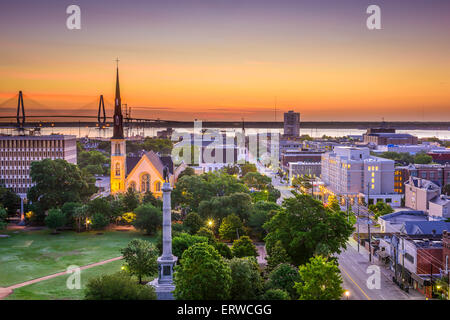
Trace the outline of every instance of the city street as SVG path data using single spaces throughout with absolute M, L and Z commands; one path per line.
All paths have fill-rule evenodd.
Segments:
M 281 196 L 277 201 L 278 204 L 281 204 L 284 199 L 287 198 L 292 197 L 291 189 L 287 184 L 280 181 L 280 177 L 274 173 L 274 172 L 260 164 L 261 163 L 257 163 L 256 165 L 258 172 L 267 176 L 271 178 L 272 180 L 272 184 L 275 188 L 279 190 L 281 194 Z
M 374 272 L 367 273 L 367 268 L 371 265 L 376 265 L 376 263 L 369 263 L 369 259 L 368 252 L 362 246 L 358 254 L 356 241 L 350 239 L 347 245 L 347 249 L 338 256 L 339 266 L 343 280 L 343 289 L 350 291 L 349 300 L 424 300 L 425 297 L 413 289 L 408 293 L 401 290 L 397 285 L 393 283 L 389 271 L 384 267 L 380 265 L 380 289 L 369 289 L 367 285 L 367 280 Z

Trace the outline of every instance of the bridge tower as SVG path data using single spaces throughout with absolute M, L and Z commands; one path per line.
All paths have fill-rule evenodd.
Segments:
M 23 95 L 22 91 L 19 91 L 18 99 L 17 114 L 17 118 L 16 116 L 17 122 L 17 126 L 20 131 L 23 131 L 26 118 L 25 117 L 25 113 L 24 106 Z M 21 115 L 20 116 L 20 111 L 23 114 Z

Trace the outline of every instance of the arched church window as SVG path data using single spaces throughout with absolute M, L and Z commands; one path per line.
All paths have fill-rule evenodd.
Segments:
M 143 174 L 141 177 L 141 192 L 145 192 L 150 191 L 150 175 L 148 174 Z
M 132 181 L 131 182 L 129 185 L 130 188 L 134 191 L 136 191 L 136 182 Z
M 120 149 L 120 145 L 121 144 L 117 143 L 115 145 L 115 154 L 121 154 Z
M 156 192 L 160 192 L 161 190 L 161 184 L 158 180 L 158 182 L 156 182 L 155 187 Z
M 115 165 L 115 174 L 116 176 L 120 176 L 120 164 L 118 161 Z

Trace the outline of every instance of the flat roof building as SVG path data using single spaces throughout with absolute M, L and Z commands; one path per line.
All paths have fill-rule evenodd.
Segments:
M 30 175 L 30 166 L 32 162 L 47 159 L 63 159 L 70 163 L 77 164 L 77 156 L 76 137 L 73 135 L 68 135 L 22 136 L 0 135 L 0 181 L 8 188 L 18 194 L 21 198 L 25 198 L 29 188 L 33 186 Z

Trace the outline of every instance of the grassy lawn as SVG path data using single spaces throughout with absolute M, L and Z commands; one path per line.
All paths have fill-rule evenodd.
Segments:
M 66 270 L 69 265 L 76 265 L 81 266 L 120 256 L 120 249 L 125 247 L 131 239 L 138 238 L 153 241 L 156 240 L 134 231 L 106 231 L 99 235 L 95 232 L 78 233 L 70 231 L 65 231 L 57 235 L 51 235 L 49 230 L 42 230 L 38 231 L 2 231 L 1 234 L 9 234 L 10 238 L 0 238 L 0 287 L 5 287 L 19 283 Z
M 83 270 L 81 270 L 81 289 L 68 289 L 66 283 L 69 275 L 64 275 L 19 288 L 14 290 L 15 291 L 4 300 L 82 300 L 84 297 L 84 288 L 90 278 L 105 274 L 110 274 L 119 271 L 124 261 L 120 260 L 119 261 L 115 261 L 102 265 Z

